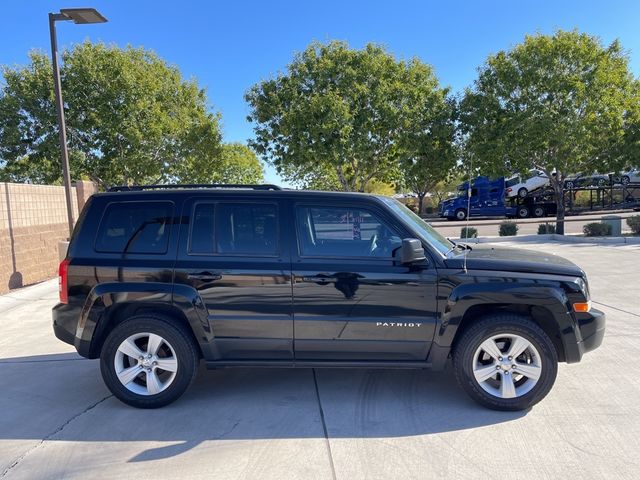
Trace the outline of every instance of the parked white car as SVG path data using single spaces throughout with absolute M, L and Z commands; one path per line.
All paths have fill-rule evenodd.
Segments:
M 543 171 L 535 169 L 531 169 L 526 177 L 519 174 L 510 177 L 505 180 L 506 194 L 507 197 L 513 197 L 517 196 L 524 198 L 531 192 L 549 185 L 549 179 Z
M 627 185 L 631 183 L 640 183 L 640 168 L 633 168 L 621 174 L 620 181 L 623 185 Z

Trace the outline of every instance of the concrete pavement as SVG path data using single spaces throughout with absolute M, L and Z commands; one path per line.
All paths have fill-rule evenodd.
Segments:
M 602 217 L 612 215 L 622 217 L 621 226 L 623 234 L 631 232 L 626 222 L 626 218 L 633 216 L 640 215 L 638 212 L 618 212 L 620 213 L 590 214 L 567 216 L 565 219 L 565 234 L 583 234 L 583 227 L 588 223 L 601 222 Z M 446 237 L 453 238 L 459 238 L 461 229 L 467 225 L 467 221 L 449 221 L 440 218 L 436 219 L 426 219 L 440 233 Z M 543 223 L 547 223 L 555 226 L 556 221 L 555 217 L 548 217 L 544 218 L 508 219 L 518 224 L 518 235 L 522 235 L 537 234 L 539 224 Z M 497 236 L 499 229 L 499 223 L 505 220 L 500 218 L 482 219 L 471 218 L 469 221 L 469 226 L 478 229 L 478 236 Z
M 72 348 L 54 339 L 50 325 L 50 309 L 57 297 L 57 281 L 46 282 L 0 298 L 0 478 L 183 478 L 371 479 L 406 478 L 557 478 L 571 475 L 580 478 L 637 478 L 640 467 L 640 379 L 634 369 L 640 353 L 640 245 L 604 246 L 549 243 L 527 244 L 524 248 L 557 253 L 574 261 L 588 272 L 595 307 L 606 311 L 609 320 L 604 345 L 575 365 L 560 364 L 558 379 L 550 395 L 530 411 L 514 413 L 493 412 L 476 405 L 456 386 L 449 372 L 363 370 L 255 369 L 201 371 L 193 387 L 177 402 L 160 410 L 146 411 L 129 408 L 112 397 L 102 383 L 98 362 L 79 358 Z

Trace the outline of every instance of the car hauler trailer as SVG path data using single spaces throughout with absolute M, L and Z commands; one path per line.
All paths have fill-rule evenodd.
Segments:
M 549 187 L 541 188 L 527 193 L 525 197 L 518 196 L 510 198 L 506 197 L 506 186 L 504 176 L 493 180 L 483 175 L 468 182 L 464 182 L 457 187 L 458 195 L 442 201 L 439 206 L 439 216 L 451 220 L 464 220 L 467 216 L 474 217 L 498 217 L 515 218 L 542 217 L 556 214 L 557 209 L 554 190 Z M 615 184 L 611 181 L 609 185 L 591 186 L 564 189 L 563 193 L 566 211 L 570 214 L 585 211 L 632 208 L 640 206 L 640 184 Z M 579 192 L 589 192 L 589 200 L 588 205 L 578 206 L 576 202 Z M 469 196 L 469 182 L 471 187 Z

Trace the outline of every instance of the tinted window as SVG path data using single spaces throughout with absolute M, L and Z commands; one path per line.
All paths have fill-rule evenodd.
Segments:
M 277 224 L 276 207 L 272 205 L 238 204 L 218 204 L 216 208 L 215 225 L 215 234 L 216 252 L 221 253 L 275 255 L 277 251 Z
M 107 208 L 101 222 L 97 236 L 95 247 L 96 251 L 111 253 L 126 253 L 161 254 L 166 253 L 167 249 L 173 208 L 170 202 L 122 202 L 110 204 Z
M 340 208 L 298 207 L 297 212 L 301 254 L 310 256 L 349 257 L 368 257 L 391 258 L 394 249 L 401 245 L 401 240 L 397 233 L 383 223 L 373 214 L 365 210 L 354 208 Z
M 214 204 L 202 203 L 195 206 L 192 218 L 192 224 L 190 240 L 190 252 L 197 253 L 214 254 Z
M 521 181 L 520 177 L 514 177 L 510 179 L 509 178 L 506 182 L 506 186 L 508 187 L 511 187 L 517 184 L 521 183 Z

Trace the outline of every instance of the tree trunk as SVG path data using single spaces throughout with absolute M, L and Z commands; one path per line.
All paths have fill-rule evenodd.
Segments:
M 418 213 L 420 216 L 423 212 L 423 208 L 424 198 L 425 194 L 418 194 L 419 203 L 418 208 Z

